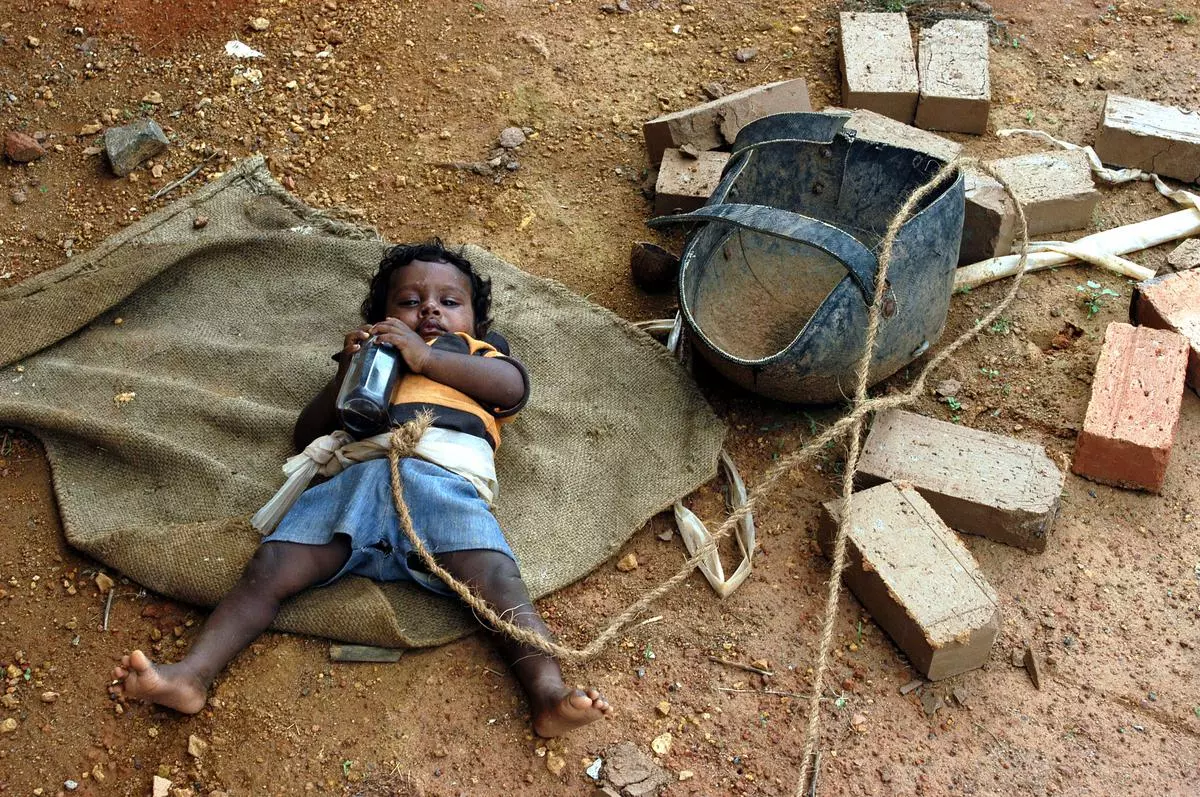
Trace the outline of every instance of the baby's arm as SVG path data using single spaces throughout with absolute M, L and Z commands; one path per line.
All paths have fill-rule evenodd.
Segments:
M 520 369 L 505 357 L 484 357 L 450 351 L 429 345 L 418 335 L 404 324 L 394 319 L 387 319 L 371 328 L 379 341 L 393 345 L 400 351 L 411 371 L 460 391 L 489 408 L 506 409 L 516 407 L 526 395 L 525 381 Z

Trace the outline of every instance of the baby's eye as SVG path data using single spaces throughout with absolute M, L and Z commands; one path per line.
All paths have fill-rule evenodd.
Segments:
M 455 307 L 461 304 L 457 299 L 449 298 L 443 300 L 443 304 L 449 307 Z
M 397 301 L 397 305 L 404 307 L 409 307 L 418 305 L 418 300 L 414 299 L 402 299 Z

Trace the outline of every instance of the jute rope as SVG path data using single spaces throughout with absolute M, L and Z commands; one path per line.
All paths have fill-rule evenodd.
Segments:
M 523 644 L 564 661 L 581 662 L 595 657 L 635 618 L 649 606 L 687 578 L 747 514 L 751 513 L 786 473 L 820 453 L 829 442 L 848 434 L 848 452 L 842 487 L 842 502 L 850 498 L 860 453 L 863 420 L 870 413 L 914 404 L 924 393 L 927 376 L 994 321 L 1014 299 L 1024 274 L 1028 245 L 1028 229 L 1023 209 L 1015 201 L 1020 225 L 1021 256 L 1017 275 L 1005 297 L 970 329 L 933 357 L 905 393 L 868 399 L 869 372 L 879 328 L 894 244 L 900 229 L 917 205 L 960 168 L 972 167 L 996 179 L 1011 196 L 1010 185 L 987 165 L 975 159 L 959 158 L 941 168 L 932 178 L 908 197 L 893 218 L 880 245 L 874 300 L 869 309 L 866 340 L 856 373 L 857 382 L 852 410 L 806 445 L 777 461 L 751 491 L 745 504 L 729 514 L 707 544 L 686 560 L 679 571 L 634 601 L 584 648 L 568 648 L 505 619 L 480 597 L 441 567 L 415 532 L 403 496 L 398 463 L 406 450 L 403 438 L 411 439 L 411 433 L 399 428 L 389 453 L 393 496 L 402 529 L 424 565 L 494 629 Z M 849 512 L 842 512 L 835 541 L 823 622 L 810 698 L 806 741 L 797 795 L 802 794 L 812 771 L 813 756 L 819 738 L 820 702 L 838 604 L 840 578 L 844 569 Z

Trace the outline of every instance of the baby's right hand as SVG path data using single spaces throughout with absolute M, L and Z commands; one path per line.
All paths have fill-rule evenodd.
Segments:
M 373 326 L 369 324 L 365 324 L 347 333 L 345 338 L 344 345 L 340 358 L 341 364 L 344 369 L 348 365 L 351 359 L 361 348 L 361 344 L 370 337 L 369 329 Z

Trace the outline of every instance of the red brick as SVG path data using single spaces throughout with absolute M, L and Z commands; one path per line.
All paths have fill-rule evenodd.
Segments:
M 1190 346 L 1190 355 L 1186 378 L 1187 385 L 1200 393 L 1200 271 L 1184 271 L 1179 273 L 1157 277 L 1139 284 L 1135 290 L 1134 317 L 1136 323 L 1145 326 L 1173 331 L 1186 338 Z
M 1101 483 L 1159 492 L 1164 481 L 1181 407 L 1184 378 L 1189 351 L 1188 342 L 1182 335 L 1166 330 L 1112 323 L 1108 327 L 1096 370 L 1083 429 L 1078 439 L 1072 470 L 1077 474 Z
M 777 113 L 812 111 L 806 81 L 799 78 L 762 85 L 725 96 L 705 104 L 658 117 L 643 124 L 643 133 L 650 163 L 655 166 L 661 160 L 666 149 L 690 144 L 700 151 L 710 150 L 732 143 L 738 131 L 747 124 L 760 118 Z

